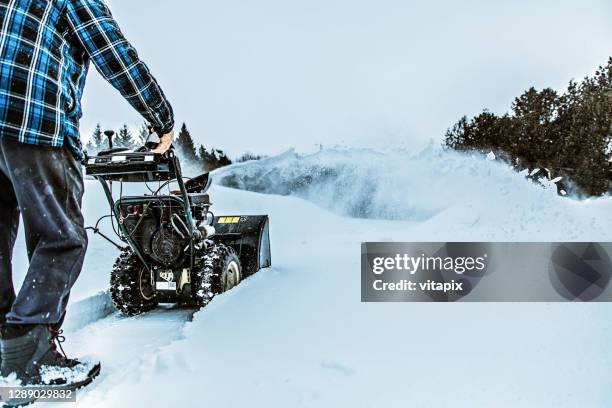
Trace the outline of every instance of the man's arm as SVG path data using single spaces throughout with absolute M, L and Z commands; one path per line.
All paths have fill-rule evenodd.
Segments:
M 126 40 L 108 8 L 103 0 L 68 0 L 67 11 L 68 20 L 72 30 L 102 76 L 115 87 L 134 108 L 151 124 L 159 135 L 165 135 L 171 132 L 174 126 L 174 118 L 172 108 L 155 79 L 144 62 L 140 60 L 134 47 Z

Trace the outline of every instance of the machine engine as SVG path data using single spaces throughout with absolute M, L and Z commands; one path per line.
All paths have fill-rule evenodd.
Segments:
M 189 260 L 188 255 L 192 234 L 189 230 L 182 200 L 177 197 L 169 196 L 147 197 L 124 197 L 116 203 L 120 219 L 127 233 L 127 238 L 140 249 L 141 253 L 151 261 L 163 266 L 181 267 L 188 266 Z M 210 229 L 204 228 L 212 223 L 213 217 L 209 210 L 210 205 L 207 194 L 190 194 L 191 210 L 194 224 L 203 238 L 211 234 Z

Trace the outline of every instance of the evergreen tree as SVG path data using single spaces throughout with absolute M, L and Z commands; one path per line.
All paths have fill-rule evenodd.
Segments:
M 184 122 L 179 133 L 176 141 L 175 146 L 180 155 L 184 158 L 189 161 L 196 162 L 198 158 L 196 152 L 195 144 Z
M 235 161 L 238 163 L 255 160 L 260 160 L 264 158 L 266 156 L 260 155 L 256 155 L 249 152 L 247 152 L 242 155 L 238 157 Z
M 210 169 L 213 170 L 218 168 L 219 166 L 219 158 L 218 158 L 216 153 L 216 149 L 212 148 L 209 154 L 207 163 Z
M 125 123 L 120 129 L 117 136 L 116 143 L 118 147 L 125 147 L 131 149 L 135 147 L 135 141 L 132 136 L 131 132 Z
M 201 144 L 198 150 L 198 159 L 202 165 L 202 168 L 206 171 L 212 171 L 212 170 L 209 165 L 208 161 L 209 159 L 209 154 L 207 149 L 202 145 Z
M 229 165 L 233 164 L 232 163 L 231 159 L 221 150 L 217 150 L 218 155 L 219 153 L 218 163 L 218 167 L 223 167 Z
M 148 125 L 145 121 L 140 127 L 137 136 L 134 136 L 135 144 L 138 146 L 143 146 L 146 142 L 148 138 L 149 134 L 149 127 Z
M 204 146 L 200 146 L 198 153 L 198 157 L 205 171 L 211 171 L 221 167 L 226 166 L 232 164 L 231 159 L 221 150 L 212 148 L 209 152 Z
M 610 183 L 609 177 L 610 167 L 608 160 L 612 149 L 612 57 L 606 67 L 600 67 L 593 77 L 587 77 L 580 83 L 571 81 L 563 95 L 551 89 L 537 90 L 533 88 L 526 91 L 513 102 L 510 113 L 500 117 L 486 111 L 471 119 L 463 117 L 447 132 L 445 142 L 448 147 L 459 150 L 476 150 L 487 153 L 492 150 L 499 157 L 511 163 L 519 170 L 549 169 L 553 177 L 562 176 L 575 182 L 581 192 L 591 195 L 600 195 L 608 191 Z
M 98 123 L 95 128 L 86 146 L 86 149 L 89 154 L 96 154 L 100 150 L 104 148 L 103 143 L 104 137 L 103 133 L 101 129 L 101 125 Z
M 202 165 L 202 168 L 206 171 L 211 171 L 207 163 L 209 154 L 206 148 L 202 145 L 201 144 L 198 150 L 198 158 Z

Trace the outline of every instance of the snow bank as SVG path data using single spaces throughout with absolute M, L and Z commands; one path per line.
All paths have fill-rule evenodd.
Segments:
M 71 303 L 63 328 L 67 331 L 75 331 L 81 329 L 89 324 L 102 319 L 110 315 L 116 311 L 111 299 L 108 290 L 105 290 L 93 295 L 84 297 L 83 299 Z

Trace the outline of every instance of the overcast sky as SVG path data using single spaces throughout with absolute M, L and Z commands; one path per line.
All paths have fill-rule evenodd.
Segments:
M 506 112 L 513 98 L 529 86 L 563 88 L 570 79 L 590 74 L 612 54 L 612 3 L 608 0 L 467 0 L 410 1 L 406 0 L 179 0 L 107 0 L 122 29 L 151 69 L 173 104 L 178 122 L 186 121 L 196 142 L 229 150 L 233 155 L 248 151 L 270 154 L 292 147 L 307 151 L 317 144 L 333 145 L 421 147 L 431 139 L 440 140 L 447 128 L 463 114 L 474 114 L 486 107 L 497 112 Z M 116 129 L 123 121 L 136 128 L 141 121 L 122 98 L 92 70 L 85 95 L 82 134 L 86 137 L 97 122 Z

